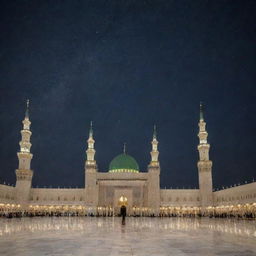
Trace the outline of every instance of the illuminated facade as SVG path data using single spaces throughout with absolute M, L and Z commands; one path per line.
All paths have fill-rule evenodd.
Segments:
M 129 215 L 148 216 L 173 216 L 202 214 L 204 215 L 225 213 L 240 215 L 247 213 L 255 216 L 256 210 L 256 182 L 217 191 L 213 191 L 212 184 L 212 162 L 209 158 L 209 152 L 210 146 L 207 141 L 208 134 L 206 130 L 206 124 L 204 120 L 202 105 L 200 109 L 199 131 L 198 135 L 199 141 L 198 149 L 199 153 L 198 169 L 199 183 L 199 189 L 160 189 L 160 164 L 158 160 L 159 155 L 156 128 L 154 127 L 152 142 L 151 160 L 148 166 L 147 172 L 140 172 L 138 164 L 135 159 L 127 154 L 124 146 L 124 152 L 113 159 L 110 164 L 108 172 L 100 172 L 97 167 L 95 155 L 94 141 L 92 123 L 89 131 L 88 146 L 86 151 L 85 172 L 85 188 L 31 188 L 33 174 L 30 165 L 33 156 L 30 151 L 31 145 L 30 138 L 32 134 L 30 127 L 31 123 L 29 119 L 29 102 L 27 102 L 27 108 L 21 132 L 20 151 L 16 154 L 18 155 L 19 165 L 16 171 L 16 186 L 0 185 L 0 212 L 15 212 L 19 211 L 47 213 L 75 213 L 81 215 L 99 215 L 112 216 L 118 214 L 121 205 L 125 205 Z

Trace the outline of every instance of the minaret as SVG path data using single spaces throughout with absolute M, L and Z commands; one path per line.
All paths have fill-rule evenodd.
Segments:
M 209 152 L 210 146 L 207 142 L 208 132 L 207 134 L 206 128 L 206 124 L 204 120 L 203 111 L 203 106 L 204 105 L 200 104 L 200 110 L 199 131 L 198 135 L 199 139 L 199 143 L 198 147 L 199 155 L 199 160 L 197 166 L 198 166 L 199 182 L 199 186 L 201 201 L 202 213 L 205 213 L 205 208 L 208 206 L 212 206 L 213 202 L 212 181 L 212 161 L 209 160 Z
M 29 200 L 29 195 L 32 181 L 33 173 L 30 166 L 33 155 L 30 152 L 31 145 L 30 140 L 32 133 L 30 130 L 30 127 L 31 123 L 29 119 L 29 100 L 27 100 L 27 105 L 25 115 L 25 117 L 22 123 L 23 123 L 23 128 L 21 131 L 21 140 L 19 143 L 20 147 L 20 151 L 17 154 L 19 162 L 19 165 L 17 170 L 16 171 L 16 197 L 17 203 L 21 204 L 25 208 Z
M 160 165 L 158 159 L 159 154 L 156 127 L 154 124 L 153 138 L 151 143 L 152 145 L 152 149 L 150 153 L 151 155 L 151 159 L 150 163 L 148 167 L 148 206 L 152 215 L 157 216 L 159 215 L 160 205 Z
M 98 195 L 97 174 L 97 165 L 95 159 L 94 160 L 95 152 L 94 145 L 95 141 L 93 137 L 93 130 L 92 123 L 91 121 L 89 133 L 89 137 L 87 141 L 88 145 L 88 147 L 86 151 L 86 156 L 87 156 L 85 164 L 85 178 L 86 198 L 86 205 L 90 207 L 91 207 L 91 213 L 95 214 L 96 213 L 96 209 L 98 202 Z

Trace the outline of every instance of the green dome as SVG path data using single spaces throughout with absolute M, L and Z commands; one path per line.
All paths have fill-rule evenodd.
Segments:
M 109 168 L 109 172 L 134 172 L 138 173 L 139 172 L 139 168 L 138 164 L 134 158 L 124 153 L 115 157 L 110 163 Z

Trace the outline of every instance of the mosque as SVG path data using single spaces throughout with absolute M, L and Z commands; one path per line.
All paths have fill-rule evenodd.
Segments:
M 34 173 L 30 166 L 33 155 L 30 150 L 32 145 L 30 141 L 32 133 L 30 129 L 31 122 L 29 116 L 29 102 L 27 102 L 27 107 L 21 133 L 20 150 L 17 154 L 19 162 L 18 169 L 16 169 L 16 185 L 12 186 L 4 184 L 0 184 L 0 213 L 13 212 L 17 211 L 22 212 L 57 212 L 66 213 L 75 212 L 80 215 L 102 215 L 112 216 L 118 214 L 122 205 L 126 205 L 128 215 L 145 216 L 169 216 L 173 214 L 179 215 L 184 214 L 199 214 L 208 215 L 214 213 L 231 213 L 236 214 L 253 213 L 255 217 L 256 209 L 256 182 L 246 184 L 223 189 L 217 191 L 213 191 L 212 180 L 212 162 L 209 158 L 210 145 L 207 141 L 208 134 L 206 130 L 206 123 L 203 114 L 203 108 L 200 104 L 199 132 L 198 134 L 199 140 L 198 149 L 199 155 L 198 166 L 199 189 L 160 189 L 160 177 L 161 171 L 158 156 L 159 156 L 157 135 L 155 127 L 153 132 L 152 141 L 151 160 L 148 165 L 147 172 L 140 172 L 139 166 L 136 160 L 131 156 L 126 153 L 125 148 L 123 153 L 115 157 L 110 163 L 108 172 L 101 172 L 98 169 L 95 154 L 93 130 L 92 124 L 89 131 L 88 146 L 86 151 L 85 170 L 85 188 L 32 188 L 31 186 Z

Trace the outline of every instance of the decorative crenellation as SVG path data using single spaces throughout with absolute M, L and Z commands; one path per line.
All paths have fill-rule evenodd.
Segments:
M 16 174 L 17 180 L 24 180 L 31 181 L 31 180 L 33 176 L 33 171 L 31 170 L 22 170 L 18 169 L 20 170 L 16 170 Z
M 211 172 L 212 168 L 212 161 L 208 160 L 209 161 L 198 161 L 198 169 L 202 172 Z

